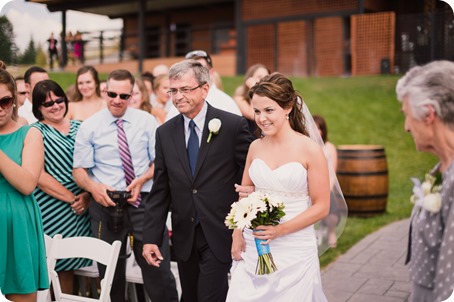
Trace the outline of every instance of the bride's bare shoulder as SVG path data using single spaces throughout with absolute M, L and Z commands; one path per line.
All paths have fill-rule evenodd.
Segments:
M 300 134 L 296 140 L 295 138 L 295 143 L 297 147 L 305 150 L 311 152 L 317 152 L 321 151 L 321 148 L 319 144 L 309 137 L 301 134 L 301 136 Z

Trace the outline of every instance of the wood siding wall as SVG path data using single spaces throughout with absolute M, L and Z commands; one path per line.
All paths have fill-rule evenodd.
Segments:
M 386 12 L 380 13 L 357 15 L 351 16 L 351 41 L 352 63 L 352 75 L 360 75 L 379 74 L 381 70 L 381 63 L 382 59 L 388 59 L 392 69 L 394 62 L 394 47 L 395 25 L 395 12 Z

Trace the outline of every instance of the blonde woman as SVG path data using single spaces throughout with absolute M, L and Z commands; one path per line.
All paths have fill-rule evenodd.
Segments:
M 162 108 L 166 113 L 167 114 L 168 113 L 171 106 L 172 106 L 172 102 L 170 102 L 170 98 L 168 94 L 168 91 L 170 87 L 169 78 L 168 74 L 164 74 L 156 77 L 153 81 L 153 88 L 154 94 L 152 99 L 151 102 L 153 108 Z

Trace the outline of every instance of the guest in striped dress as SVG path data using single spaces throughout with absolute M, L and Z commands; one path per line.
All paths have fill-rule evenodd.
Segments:
M 72 177 L 72 167 L 75 138 L 81 122 L 65 118 L 68 108 L 68 101 L 62 88 L 55 82 L 51 80 L 45 80 L 38 83 L 33 90 L 33 113 L 39 121 L 31 125 L 40 130 L 43 136 L 45 156 L 44 169 L 40 176 L 34 195 L 40 207 L 42 213 L 44 233 L 52 237 L 56 234 L 62 234 L 63 238 L 77 236 L 91 236 L 89 215 L 87 211 L 91 195 L 79 188 Z M 72 294 L 73 288 L 73 271 L 91 264 L 91 260 L 80 258 L 58 260 L 56 266 L 63 292 Z

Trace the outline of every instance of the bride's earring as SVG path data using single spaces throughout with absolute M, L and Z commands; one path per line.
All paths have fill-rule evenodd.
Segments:
M 286 114 L 286 119 L 289 120 L 289 116 L 290 115 Z

